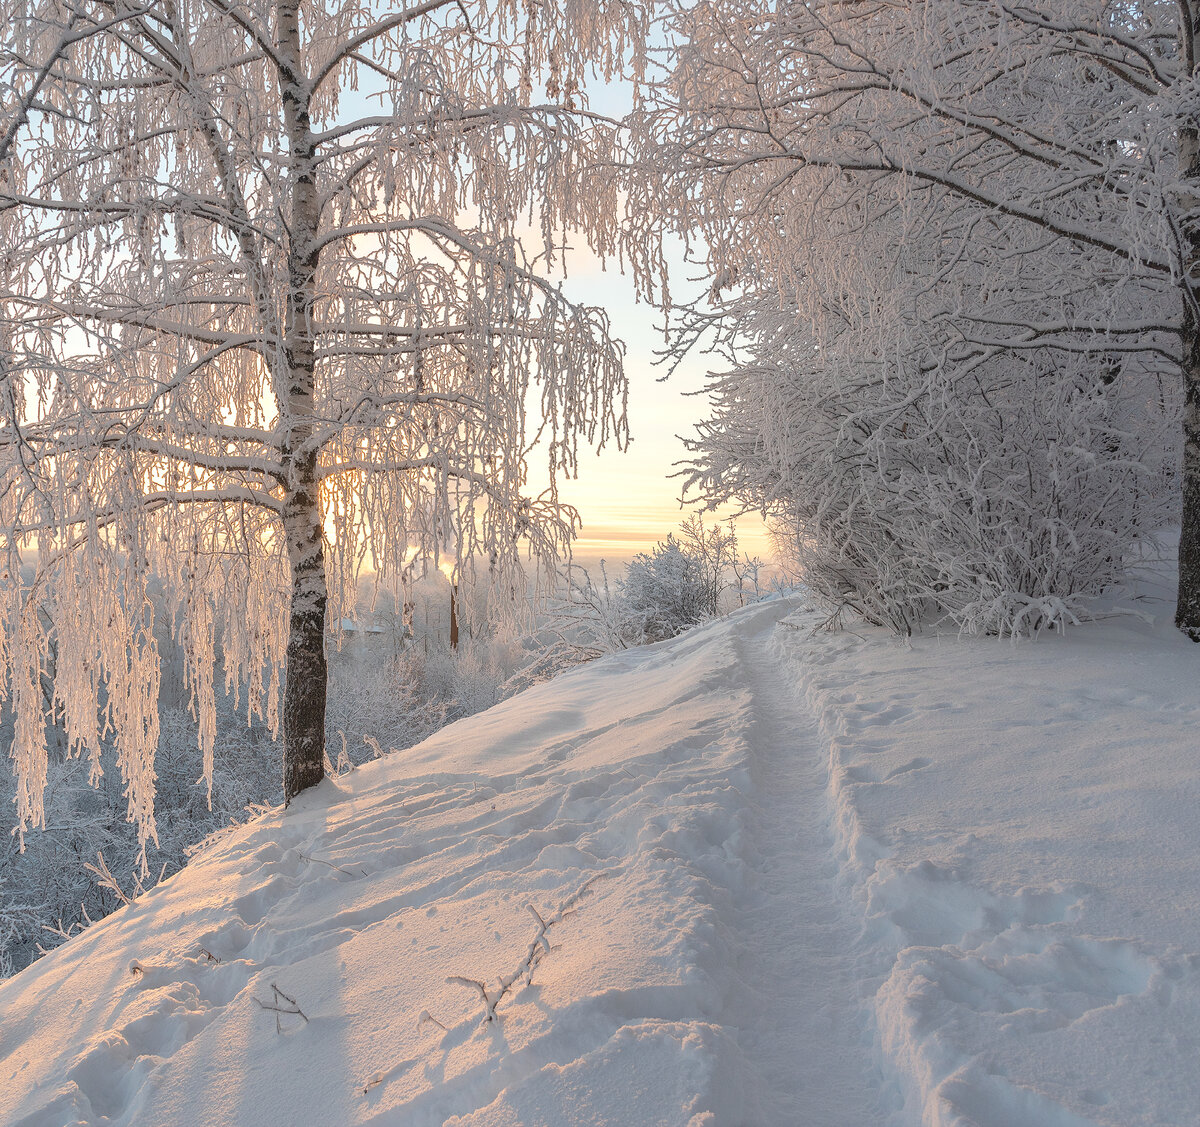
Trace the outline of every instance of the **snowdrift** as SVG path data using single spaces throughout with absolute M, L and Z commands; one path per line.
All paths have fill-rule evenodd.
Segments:
M 1197 724 L 1200 651 L 1171 630 L 1169 602 L 1144 600 L 1147 618 L 1119 617 L 1025 644 L 929 636 L 904 644 L 876 630 L 813 633 L 818 617 L 798 602 L 763 604 L 659 646 L 615 655 L 540 686 L 218 837 L 181 873 L 0 987 L 0 1122 L 14 1127 L 353 1124 L 478 1127 L 795 1127 L 1133 1127 L 1200 1122 L 1200 979 Z
M 78 1123 L 271 1125 L 386 1123 L 424 1125 L 736 1122 L 744 1105 L 738 1044 L 718 1022 L 724 969 L 736 956 L 724 945 L 714 900 L 739 877 L 738 841 L 748 780 L 742 727 L 748 705 L 727 625 L 717 624 L 666 646 L 625 653 L 567 675 L 444 730 L 422 745 L 325 783 L 293 804 L 225 834 L 180 873 L 0 987 L 0 1124 L 40 1127 Z M 492 994 L 529 959 L 531 944 L 539 951 L 530 983 L 521 975 L 488 1023 L 479 989 L 448 978 L 478 979 Z M 563 918 L 544 931 L 528 904 L 547 922 L 566 904 Z
M 894 1121 L 936 1127 L 1185 1127 L 1200 1123 L 1200 839 L 1200 649 L 1173 629 L 1172 577 L 1154 567 L 1141 576 L 1123 614 L 1024 643 L 932 636 L 904 644 L 868 628 L 813 636 L 797 628 L 776 641 L 818 716 L 830 757 L 830 795 L 844 891 L 856 902 L 863 924 L 863 975 L 882 1071 L 904 1107 Z M 791 620 L 799 627 L 816 617 L 800 613 Z

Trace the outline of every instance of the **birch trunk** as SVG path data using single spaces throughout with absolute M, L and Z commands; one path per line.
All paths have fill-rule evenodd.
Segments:
M 314 341 L 312 327 L 320 211 L 314 172 L 314 147 L 309 114 L 310 85 L 303 70 L 297 0 L 284 0 L 278 7 L 279 56 L 281 65 L 281 91 L 291 166 L 290 235 L 283 352 L 284 366 L 281 401 L 286 489 L 283 522 L 291 573 L 290 618 L 283 714 L 285 802 L 322 780 L 324 771 L 327 665 L 325 651 L 325 619 L 328 598 L 316 450 L 314 443 Z
M 1179 548 L 1179 572 L 1176 626 L 1194 641 L 1200 642 L 1200 314 L 1198 286 L 1200 279 L 1200 231 L 1195 214 L 1189 214 L 1185 228 L 1183 275 L 1183 311 L 1181 353 L 1184 396 L 1181 534 Z M 1183 181 L 1185 212 L 1194 213 L 1200 196 L 1200 129 L 1194 119 L 1180 131 L 1180 169 Z M 1180 15 L 1187 22 L 1179 29 L 1183 59 L 1189 75 L 1195 74 L 1195 35 L 1199 4 L 1194 0 L 1181 0 Z

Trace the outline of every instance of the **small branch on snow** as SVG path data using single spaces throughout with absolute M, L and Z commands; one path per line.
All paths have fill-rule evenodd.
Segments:
M 324 865 L 344 874 L 352 876 L 356 875 L 354 872 L 325 860 L 298 851 L 298 856 L 302 859 L 309 862 Z M 359 873 L 364 876 L 368 875 L 365 869 L 359 868 Z
M 71 938 L 72 930 L 78 926 L 82 931 L 82 926 L 74 922 L 68 925 L 64 928 L 61 917 L 58 918 L 57 925 L 41 924 L 42 929 L 59 938 L 65 941 Z
M 544 917 L 531 903 L 524 905 L 537 924 L 537 929 L 525 956 L 514 971 L 500 979 L 494 992 L 489 994 L 486 984 L 479 980 L 463 976 L 450 976 L 445 980 L 448 984 L 461 985 L 473 989 L 479 994 L 484 1006 L 484 1025 L 500 1019 L 496 1011 L 500 1002 L 524 979 L 526 986 L 531 983 L 534 969 L 551 949 L 548 934 L 550 929 L 576 910 L 580 901 L 589 891 L 594 882 L 612 874 L 601 872 L 589 878 L 548 917 Z M 365 1095 L 390 1078 L 405 1070 L 416 1062 L 407 1060 L 373 1074 L 360 1091 Z M 424 1009 L 417 1019 L 418 1029 L 428 1021 L 448 1033 L 449 1029 Z
M 485 1007 L 485 1024 L 496 1019 L 495 1006 L 503 997 L 511 983 L 503 984 L 499 995 L 494 999 L 489 996 L 485 984 L 477 980 L 460 976 L 449 976 L 445 981 L 449 984 L 456 984 L 475 988 L 480 995 Z
M 129 906 L 134 899 L 125 893 L 111 872 L 102 852 L 97 851 L 97 864 L 85 863 L 83 868 L 97 876 L 99 888 L 107 889 L 114 893 L 123 906 Z M 140 887 L 142 882 L 138 881 L 138 887 L 140 891 L 145 891 Z
M 300 1016 L 306 1024 L 310 1021 L 300 1008 L 296 1000 L 279 989 L 275 983 L 271 983 L 271 988 L 273 992 L 273 1004 L 265 1003 L 253 995 L 253 999 L 261 1009 L 275 1013 L 276 1027 L 277 1033 L 281 1034 L 283 1030 L 281 1018 L 285 1015 Z M 287 1003 L 286 1006 L 280 1003 Z
M 526 986 L 531 985 L 535 968 L 551 949 L 548 933 L 551 928 L 576 911 L 580 900 L 587 894 L 595 881 L 608 874 L 600 873 L 592 876 L 561 904 L 553 914 L 546 919 L 530 902 L 524 906 L 537 922 L 537 930 L 528 947 L 526 954 L 513 972 L 499 979 L 495 992 L 489 993 L 485 983 L 475 979 L 459 976 L 448 977 L 445 982 L 475 988 L 480 995 L 484 1005 L 484 1025 L 499 1019 L 496 1009 L 499 1004 L 523 979 Z
M 336 764 L 331 761 L 327 748 L 324 753 L 324 766 L 327 775 L 338 778 L 355 770 L 355 766 L 348 756 L 347 738 L 344 731 L 340 727 L 337 731 L 341 741 L 341 747 Z
M 449 1031 L 447 1027 L 441 1022 L 430 1014 L 428 1010 L 423 1010 L 419 1016 L 417 1024 L 418 1029 L 424 1024 L 428 1022 L 437 1026 L 445 1032 Z
M 384 758 L 385 753 L 377 739 L 373 736 L 365 734 L 363 738 L 364 743 L 368 745 L 372 750 L 376 758 Z

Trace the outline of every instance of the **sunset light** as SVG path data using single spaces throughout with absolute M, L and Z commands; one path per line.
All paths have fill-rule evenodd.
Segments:
M 0 0 L 0 811 L 0 1127 L 1200 1127 L 1200 766 L 1200 0 Z

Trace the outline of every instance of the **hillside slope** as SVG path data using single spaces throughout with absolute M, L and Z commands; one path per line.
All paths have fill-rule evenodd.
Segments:
M 749 745 L 754 703 L 737 650 L 739 637 L 768 629 L 786 609 L 776 604 L 655 648 L 620 654 L 527 692 L 410 750 L 354 772 L 225 836 L 165 884 L 0 988 L 0 1123 L 44 1127 L 72 1123 L 293 1125 L 314 1122 L 341 1124 L 732 1123 L 755 1111 L 760 1096 L 732 1029 L 723 1020 L 738 954 L 736 890 L 747 884 Z M 518 978 L 488 1023 L 479 990 L 447 978 L 479 979 L 494 998 L 501 978 L 516 974 L 542 929 L 527 905 L 550 922 L 530 984 Z
M 1199 653 L 1163 625 L 1125 617 L 1023 645 L 930 636 L 906 646 L 880 632 L 812 633 L 816 618 L 798 603 L 759 605 L 659 646 L 615 655 L 536 688 L 220 836 L 183 872 L 0 987 L 0 1123 L 35 1127 L 92 1124 L 344 1125 L 810 1127 L 1073 1127 L 1195 1123 L 1200 1096 L 1194 1040 L 1200 1021 L 1200 845 L 1196 841 Z

